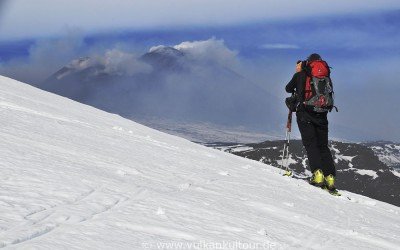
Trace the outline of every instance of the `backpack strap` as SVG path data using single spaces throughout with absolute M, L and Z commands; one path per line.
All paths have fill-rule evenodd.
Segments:
M 332 109 L 329 110 L 329 112 L 332 112 L 333 108 L 337 111 L 335 112 L 338 112 L 338 110 L 337 106 L 333 106 Z
M 307 76 L 305 85 L 304 94 L 304 99 L 305 101 L 309 100 L 312 96 L 313 95 L 312 91 L 311 82 L 311 77 L 309 76 Z

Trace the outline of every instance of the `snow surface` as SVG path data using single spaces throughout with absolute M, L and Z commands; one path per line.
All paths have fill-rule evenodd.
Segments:
M 395 170 L 390 171 L 396 176 L 400 178 L 400 172 L 399 172 Z
M 335 163 L 338 163 L 340 161 L 348 161 L 349 167 L 349 168 L 353 168 L 353 164 L 351 163 L 354 157 L 356 156 L 347 156 L 340 154 L 340 150 L 335 147 L 335 145 L 331 144 L 330 145 L 331 150 L 335 151 L 334 160 Z
M 280 171 L 273 167 L 193 143 L 186 140 L 151 129 L 120 117 L 34 88 L 7 78 L 0 77 L 0 134 L 1 138 L 0 155 L 0 246 L 12 249 L 293 249 L 301 248 L 314 249 L 397 249 L 400 244 L 400 208 L 362 196 L 346 192 L 340 197 L 335 197 L 302 181 L 282 176 Z
M 293 157 L 292 153 L 291 155 L 290 153 L 289 156 L 285 159 L 283 161 L 283 166 L 290 166 L 292 164 L 296 164 L 297 162 Z M 276 161 L 278 165 L 282 165 L 282 160 L 278 160 Z
M 237 147 L 232 149 L 232 152 L 241 152 L 248 151 L 253 149 L 253 147 L 245 146 L 240 146 L 242 147 Z
M 372 170 L 361 169 L 357 169 L 356 172 L 361 175 L 366 175 L 370 176 L 374 179 L 378 177 L 377 172 Z
M 379 160 L 381 161 L 388 166 L 395 167 L 400 165 L 400 145 L 390 144 L 384 144 L 384 146 L 371 146 L 370 148 L 373 150 L 375 155 L 378 156 Z

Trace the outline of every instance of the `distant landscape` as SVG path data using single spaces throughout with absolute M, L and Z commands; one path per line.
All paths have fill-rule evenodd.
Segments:
M 398 190 L 400 186 L 400 173 L 399 169 L 400 163 L 400 143 L 384 142 L 354 143 L 348 143 L 331 141 L 330 146 L 337 171 L 337 185 L 338 189 L 346 190 L 400 206 L 400 194 Z M 281 154 L 283 147 L 284 141 L 267 141 L 260 143 L 239 144 L 231 143 L 206 143 L 205 145 L 211 147 L 240 156 L 258 161 L 270 165 L 277 167 L 281 167 Z M 290 144 L 290 156 L 288 160 L 288 167 L 293 170 L 297 178 L 308 178 L 312 175 L 307 165 L 308 161 L 301 141 L 297 140 L 293 140 Z

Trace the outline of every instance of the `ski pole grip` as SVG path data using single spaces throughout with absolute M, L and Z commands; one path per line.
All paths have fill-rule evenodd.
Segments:
M 287 126 L 288 132 L 291 132 L 292 122 L 292 111 L 289 111 L 287 123 Z

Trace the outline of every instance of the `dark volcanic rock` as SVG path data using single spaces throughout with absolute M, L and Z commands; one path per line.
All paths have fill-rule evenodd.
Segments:
M 158 48 L 154 49 L 149 52 L 142 55 L 140 59 L 149 64 L 153 66 L 155 70 L 160 71 L 181 71 L 187 68 L 185 65 L 185 60 L 184 53 L 178 50 L 171 47 L 161 46 Z

